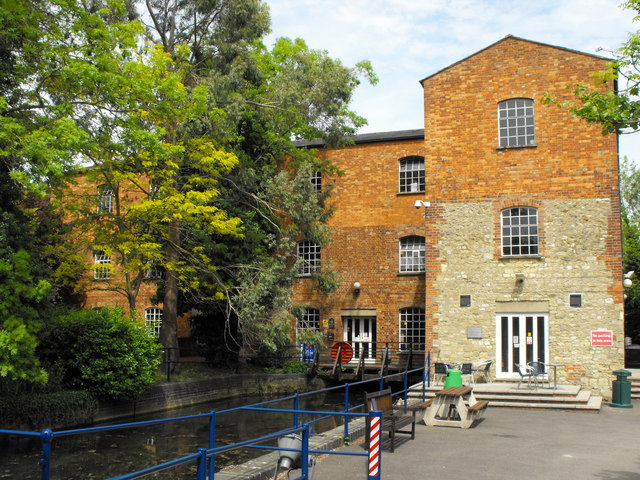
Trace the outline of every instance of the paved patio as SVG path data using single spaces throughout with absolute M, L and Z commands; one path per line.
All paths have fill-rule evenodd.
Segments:
M 542 479 L 575 479 L 640 480 L 640 401 L 633 400 L 634 408 L 628 409 L 613 408 L 604 404 L 600 413 L 522 409 L 489 408 L 482 420 L 469 430 L 443 427 L 428 427 L 421 423 L 417 426 L 416 440 L 403 440 L 392 455 L 386 448 L 382 451 L 381 480 L 431 479 L 444 480 L 470 479 L 475 480 L 494 480 L 520 478 L 529 480 Z M 314 480 L 332 480 L 338 478 L 354 480 L 367 479 L 366 458 L 333 455 L 319 459 Z M 348 450 L 363 452 L 362 445 L 351 445 Z

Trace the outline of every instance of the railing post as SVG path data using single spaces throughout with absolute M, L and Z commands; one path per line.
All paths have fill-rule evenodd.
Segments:
M 423 368 L 423 377 L 422 398 L 422 402 L 426 401 L 426 389 L 428 385 L 430 388 L 430 363 L 431 365 L 430 359 L 431 351 L 427 352 L 427 356 L 425 364 Z
M 344 429 L 343 442 L 346 446 L 349 442 L 349 416 L 345 414 L 344 419 Z M 349 384 L 347 383 L 345 384 L 344 405 L 344 413 L 347 414 L 349 413 Z
M 305 480 L 309 480 L 309 428 L 308 424 L 304 424 L 302 432 L 302 466 L 301 464 L 302 475 Z
M 206 480 L 207 476 L 206 461 L 206 448 L 198 448 L 198 453 L 200 454 L 200 458 L 198 459 L 197 476 L 197 480 Z M 211 480 L 214 478 L 211 476 Z
M 294 417 L 293 416 L 294 422 L 293 427 L 296 428 L 299 426 L 299 420 L 297 411 L 299 410 L 299 394 L 295 392 L 294 399 L 294 404 L 293 409 L 295 410 Z
M 381 436 L 381 411 L 373 411 L 369 413 L 369 425 L 368 468 L 368 480 L 380 480 L 381 476 L 381 450 L 380 446 Z
M 407 406 L 408 398 L 408 372 L 405 371 L 403 375 L 403 379 L 404 399 L 404 404 L 405 408 Z
M 46 429 L 41 432 L 40 437 L 42 441 L 42 449 L 40 461 L 41 469 L 41 480 L 49 480 L 50 476 L 51 456 L 51 442 L 53 437 L 53 433 L 50 429 Z
M 216 411 L 212 410 L 210 413 L 209 436 L 209 449 L 215 449 L 216 425 Z M 215 459 L 216 455 L 212 453 L 209 463 L 209 479 L 213 480 L 214 476 L 215 464 Z

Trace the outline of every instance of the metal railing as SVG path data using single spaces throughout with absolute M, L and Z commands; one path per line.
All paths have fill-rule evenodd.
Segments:
M 163 423 L 178 422 L 200 418 L 208 419 L 209 429 L 208 448 L 198 448 L 196 452 L 173 460 L 123 475 L 112 477 L 108 480 L 121 480 L 139 478 L 152 473 L 170 469 L 183 464 L 193 463 L 197 465 L 197 480 L 215 479 L 215 457 L 222 453 L 241 448 L 258 448 L 279 451 L 278 447 L 259 444 L 291 433 L 302 432 L 303 442 L 302 450 L 303 466 L 301 479 L 307 479 L 308 454 L 312 453 L 365 456 L 369 454 L 337 451 L 308 450 L 309 426 L 332 416 L 344 417 L 343 432 L 343 442 L 348 443 L 350 436 L 350 420 L 354 417 L 363 417 L 369 415 L 356 410 L 362 410 L 363 404 L 350 405 L 350 392 L 354 387 L 376 382 L 378 389 L 383 390 L 386 381 L 395 380 L 402 375 L 402 389 L 393 395 L 402 398 L 404 406 L 408 406 L 409 376 L 419 372 L 422 376 L 421 401 L 426 401 L 426 390 L 430 383 L 430 373 L 431 369 L 430 352 L 427 352 L 424 364 L 419 368 L 377 378 L 360 381 L 293 395 L 240 407 L 194 415 L 103 426 L 55 431 L 47 428 L 41 432 L 35 432 L 0 429 L 0 435 L 10 435 L 20 437 L 39 437 L 42 443 L 40 461 L 42 480 L 50 480 L 51 472 L 52 443 L 55 438 L 81 434 L 102 432 L 109 430 L 122 430 Z M 216 447 L 216 417 L 239 410 L 256 410 L 266 412 L 290 413 L 293 417 L 292 427 L 263 436 L 229 445 Z M 344 389 L 344 406 L 342 411 L 329 411 L 303 410 L 299 408 L 301 397 Z M 292 401 L 292 409 L 269 408 L 265 405 L 286 401 Z M 300 426 L 299 419 L 301 414 L 313 415 L 318 417 Z

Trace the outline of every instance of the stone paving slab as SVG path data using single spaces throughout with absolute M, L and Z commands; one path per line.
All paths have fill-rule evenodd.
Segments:
M 455 428 L 418 426 L 415 440 L 403 439 L 393 454 L 383 448 L 381 463 L 381 480 L 427 479 L 450 480 L 466 479 L 481 480 L 496 480 L 520 478 L 531 480 L 565 479 L 640 480 L 640 401 L 634 401 L 631 409 L 615 408 L 605 405 L 599 413 L 520 409 L 489 409 L 481 420 L 468 430 Z M 361 457 L 327 456 L 317 465 L 314 480 L 331 480 L 338 479 L 367 480 L 366 459 Z M 347 447 L 350 451 L 363 451 L 361 444 Z

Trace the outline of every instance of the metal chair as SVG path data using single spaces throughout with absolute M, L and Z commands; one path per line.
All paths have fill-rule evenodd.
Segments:
M 434 362 L 434 370 L 433 379 L 434 385 L 436 382 L 436 377 L 441 377 L 443 380 L 447 375 L 447 371 L 450 367 L 445 363 L 440 362 L 436 362 L 435 364 Z
M 462 364 L 461 362 L 461 371 L 462 377 L 468 376 L 472 385 L 475 385 L 474 381 L 473 370 L 473 366 L 471 362 L 467 363 L 463 362 Z
M 526 377 L 527 380 L 528 388 L 531 388 L 531 381 L 533 378 L 535 388 L 537 391 L 538 386 L 536 377 L 533 373 L 533 368 L 527 365 L 515 364 L 517 370 L 520 376 L 520 380 L 517 387 L 519 389 L 521 384 Z
M 481 362 L 478 367 L 473 370 L 474 374 L 478 375 L 478 380 L 483 378 L 485 382 L 489 383 L 490 377 L 490 369 L 493 363 L 493 360 L 487 360 L 489 361 Z
M 536 362 L 529 362 L 528 365 L 532 369 L 532 373 L 535 379 L 540 379 L 543 383 L 546 381 L 550 389 L 550 377 L 546 370 L 546 366 L 543 362 L 539 362 L 535 361 Z

